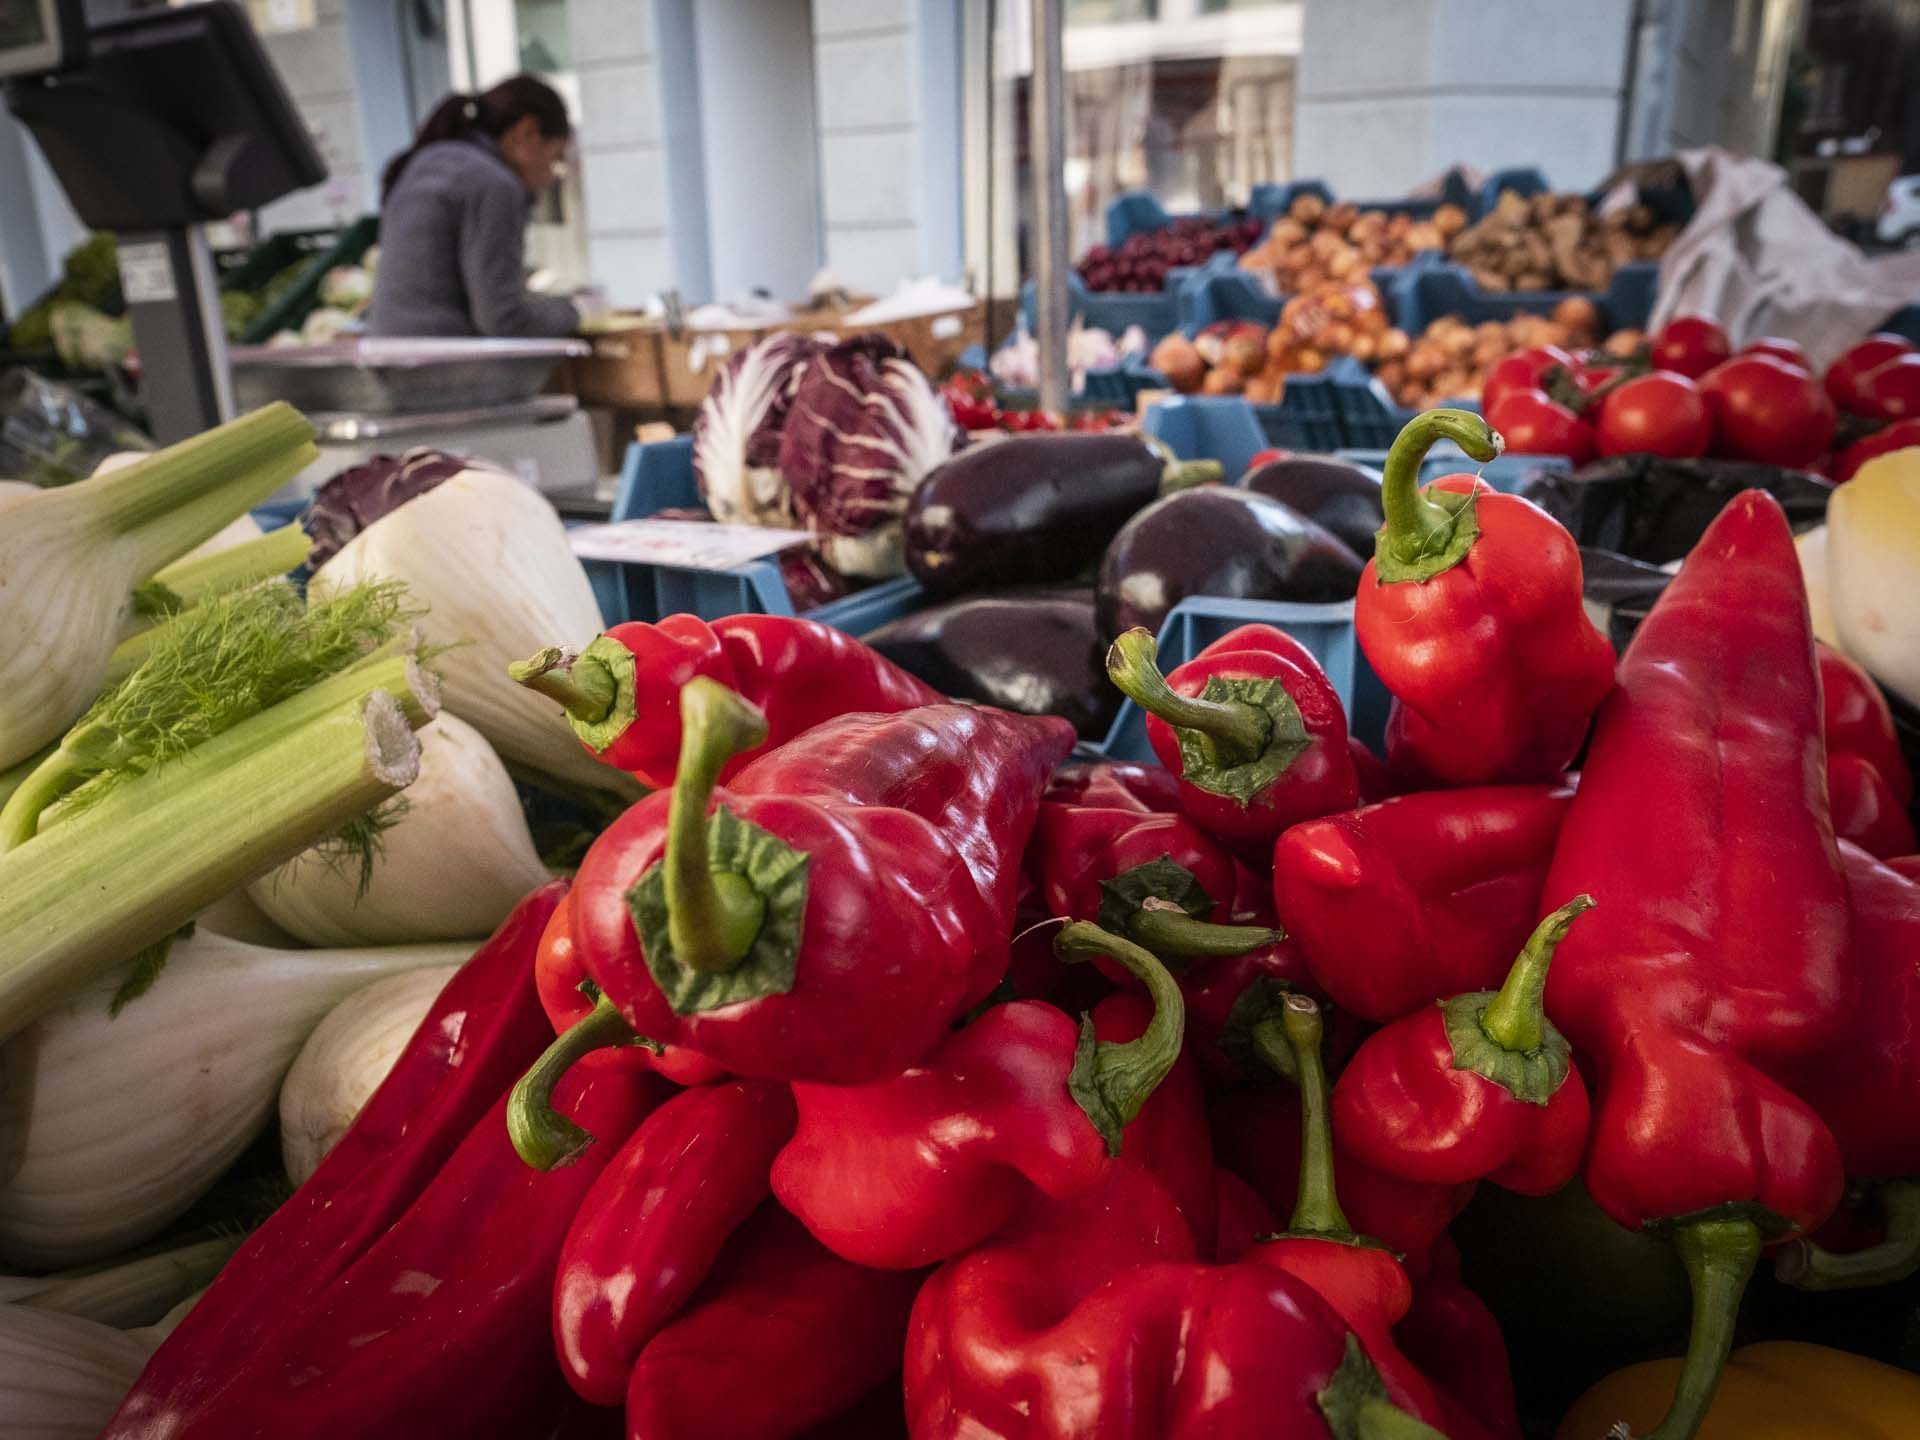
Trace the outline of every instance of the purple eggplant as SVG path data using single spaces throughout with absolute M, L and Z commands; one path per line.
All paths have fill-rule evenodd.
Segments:
M 1326 529 L 1362 557 L 1373 554 L 1375 533 L 1384 525 L 1379 475 L 1350 462 L 1327 456 L 1292 455 L 1263 464 L 1239 480 L 1239 487 L 1278 500 Z
M 917 488 L 907 509 L 905 549 L 908 568 L 930 594 L 946 595 L 1010 585 L 1073 581 L 1092 569 L 1122 524 L 1168 488 L 1220 476 L 1216 462 L 1173 462 L 1138 436 L 1115 433 L 1017 435 L 971 447 L 935 469 Z
M 1103 738 L 1121 699 L 1108 680 L 1103 659 L 1105 647 L 1096 632 L 1091 589 L 1023 588 L 964 597 L 917 612 L 862 635 L 863 642 L 943 693 L 1025 714 L 1052 714 L 1068 719 L 1085 738 Z
M 1138 625 L 1156 633 L 1169 611 L 1187 596 L 1321 603 L 1352 599 L 1364 566 L 1359 556 L 1336 536 L 1279 501 L 1239 488 L 1205 486 L 1171 495 L 1146 508 L 1124 526 L 1107 550 L 1096 590 L 1097 619 L 1102 636 L 1112 637 Z

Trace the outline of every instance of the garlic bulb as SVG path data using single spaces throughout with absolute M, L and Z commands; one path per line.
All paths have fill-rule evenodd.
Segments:
M 552 878 L 535 851 L 515 788 L 498 756 L 474 727 L 443 711 L 418 732 L 421 743 L 420 775 L 407 790 L 394 823 L 378 835 L 364 889 L 360 865 L 326 843 L 295 858 L 249 885 L 247 894 L 269 920 L 306 944 L 365 945 L 485 938 L 527 893 Z
M 584 647 L 602 628 L 600 612 L 584 570 L 573 556 L 562 523 L 548 502 L 529 486 L 496 470 L 468 469 L 399 506 L 356 535 L 316 572 L 311 585 L 321 594 L 375 577 L 402 580 L 415 600 L 428 608 L 421 624 L 430 643 L 455 646 L 433 662 L 445 681 L 445 705 L 480 731 L 503 758 L 576 786 L 638 795 L 632 779 L 589 756 L 549 700 L 508 680 L 507 665 L 551 644 Z
M 114 1254 L 159 1233 L 206 1191 L 257 1135 L 271 1116 L 280 1081 L 311 1030 L 339 1000 L 386 974 L 466 960 L 471 945 L 392 947 L 352 951 L 276 951 L 200 931 L 177 942 L 151 989 L 110 1012 L 121 976 L 94 983 L 0 1048 L 0 1211 L 0 1261 L 40 1270 L 80 1264 Z
M 317 1026 L 289 1070 L 281 1088 L 279 1103 L 282 1152 L 287 1174 L 296 1186 L 303 1184 L 349 1128 L 369 1098 L 382 1083 L 458 966 L 449 965 L 418 970 L 380 980 L 342 1001 Z

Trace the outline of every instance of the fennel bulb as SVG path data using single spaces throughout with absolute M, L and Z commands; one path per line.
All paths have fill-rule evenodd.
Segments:
M 155 1324 L 208 1286 L 242 1243 L 243 1235 L 231 1234 L 117 1262 L 105 1268 L 36 1278 L 0 1277 L 0 1300 L 125 1328 Z
M 15 1305 L 0 1305 L 0 1435 L 7 1440 L 94 1440 L 113 1415 L 157 1347 L 158 1338 L 83 1318 Z
M 237 940 L 270 948 L 299 949 L 300 942 L 270 919 L 249 896 L 245 888 L 235 890 L 216 900 L 196 916 L 193 923 L 202 930 Z
M 322 596 L 370 579 L 400 579 L 412 598 L 428 608 L 420 623 L 430 644 L 457 646 L 436 657 L 447 707 L 478 729 L 504 760 L 576 785 L 628 795 L 640 793 L 631 778 L 591 757 L 547 700 L 507 678 L 507 665 L 550 644 L 586 645 L 603 624 L 587 575 L 572 554 L 561 522 L 551 506 L 532 488 L 501 472 L 475 468 L 461 472 L 387 513 L 349 541 L 313 575 L 309 593 Z
M 286 1075 L 279 1096 L 282 1154 L 288 1176 L 295 1186 L 303 1185 L 349 1128 L 363 1106 L 387 1076 L 458 965 L 425 968 L 379 980 L 340 1002 L 316 1027 Z
M 444 711 L 417 732 L 421 745 L 420 773 L 394 811 L 397 818 L 381 825 L 366 863 L 354 863 L 325 841 L 250 884 L 247 893 L 267 918 L 303 942 L 316 945 L 383 944 L 487 937 L 526 893 L 551 879 L 534 847 L 514 785 L 497 755 L 474 727 Z
M 1844 653 L 1833 614 L 1828 581 L 1827 546 L 1827 527 L 1823 525 L 1801 533 L 1794 542 L 1805 586 L 1814 637 L 1834 650 Z
M 243 514 L 316 458 L 312 427 L 292 408 L 278 404 L 149 456 L 121 470 L 11 501 L 0 529 L 0 678 L 0 768 L 11 766 L 61 734 L 94 698 L 131 607 L 133 586 Z
M 1872 458 L 1832 493 L 1827 514 L 1827 583 L 1833 618 L 1844 652 L 1910 704 L 1920 704 L 1920 448 L 1909 448 Z
M 465 960 L 471 946 L 386 947 L 362 950 L 277 951 L 197 932 L 177 942 L 150 990 L 112 1010 L 123 977 L 115 974 L 75 995 L 0 1049 L 0 1216 L 0 1259 L 41 1269 L 78 1264 L 113 1254 L 158 1233 L 211 1186 L 260 1131 L 272 1112 L 279 1083 L 310 1031 L 339 1000 L 383 975 Z

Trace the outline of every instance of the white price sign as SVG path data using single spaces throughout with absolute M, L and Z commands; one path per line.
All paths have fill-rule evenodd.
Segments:
M 804 531 L 706 522 L 644 519 L 608 524 L 576 527 L 567 532 L 574 555 L 583 560 L 652 564 L 710 571 L 730 570 L 760 558 L 810 542 L 811 535 Z

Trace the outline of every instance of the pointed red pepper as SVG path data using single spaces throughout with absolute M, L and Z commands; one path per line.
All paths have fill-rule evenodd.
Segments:
M 1547 894 L 1591 893 L 1597 908 L 1560 946 L 1547 987 L 1548 1010 L 1579 1052 L 1595 1106 L 1585 1178 L 1594 1200 L 1621 1225 L 1668 1225 L 1695 1289 L 1693 1333 L 1673 1404 L 1654 1440 L 1683 1440 L 1698 1431 L 1731 1344 L 1738 1300 L 1763 1242 L 1789 1227 L 1816 1228 L 1837 1206 L 1843 1187 L 1841 1153 L 1832 1133 L 1788 1081 L 1842 1039 L 1860 987 L 1848 960 L 1848 897 L 1828 813 L 1821 739 L 1821 703 L 1802 577 L 1784 512 L 1764 491 L 1738 494 L 1713 521 L 1638 630 L 1619 667 L 1619 688 L 1602 708 L 1550 871 Z
M 1587 1135 L 1590 1102 L 1566 1040 L 1544 1015 L 1543 996 L 1552 955 L 1574 920 L 1593 904 L 1581 895 L 1548 916 L 1532 934 L 1500 990 L 1467 993 L 1419 1010 L 1377 1031 L 1362 1044 L 1342 1073 L 1333 1098 L 1334 1123 L 1341 1150 L 1376 1170 L 1410 1182 L 1450 1187 L 1484 1179 L 1524 1194 L 1550 1194 L 1578 1174 Z
M 1822 696 L 1823 732 L 1826 741 L 1828 785 L 1836 836 L 1856 843 L 1877 857 L 1900 856 L 1912 852 L 1918 842 L 1908 809 L 1914 797 L 1913 776 L 1898 742 L 1890 706 L 1877 685 L 1859 665 L 1823 644 L 1815 642 Z
M 1323 993 L 1344 1010 L 1376 1022 L 1391 1021 L 1445 996 L 1497 987 L 1536 922 L 1544 877 L 1572 791 L 1544 786 L 1501 786 L 1407 794 L 1290 829 L 1275 844 L 1273 877 L 1275 909 Z
M 1449 438 L 1480 463 L 1499 455 L 1503 442 L 1479 415 L 1443 408 L 1414 417 L 1396 438 L 1384 467 L 1381 496 L 1386 519 L 1356 595 L 1355 630 L 1366 659 L 1394 699 L 1386 732 L 1386 760 L 1396 774 L 1426 785 L 1460 786 L 1551 780 L 1575 758 L 1595 710 L 1613 685 L 1614 651 L 1584 613 L 1579 549 L 1563 526 L 1530 501 L 1494 491 L 1474 476 L 1456 473 L 1419 486 L 1421 460 L 1436 439 Z
M 412 1206 L 551 1036 L 532 982 L 537 941 L 568 886 L 559 880 L 530 893 L 444 987 L 383 1082 L 307 1183 L 260 1225 L 150 1361 L 106 1433 L 118 1437 L 189 1433 L 193 1419 L 239 1378 L 235 1361 L 302 1319 L 302 1307 L 288 1305 L 288 1295 L 316 1296 L 359 1260 Z
M 1070 760 L 1057 767 L 1042 798 L 1044 802 L 1133 812 L 1140 815 L 1180 812 L 1180 793 L 1178 779 L 1161 765 L 1105 760 L 1098 762 Z
M 800 1433 L 849 1409 L 897 1371 L 920 1275 L 858 1267 L 829 1253 L 780 1207 L 769 1200 L 740 1228 L 689 1309 L 652 1338 L 633 1366 L 626 1401 L 627 1440 L 772 1440 Z
M 1163 766 L 1179 777 L 1182 810 L 1204 829 L 1227 840 L 1269 842 L 1291 823 L 1352 808 L 1359 793 L 1342 704 L 1317 662 L 1298 642 L 1271 626 L 1249 625 L 1234 630 L 1164 677 L 1154 665 L 1158 646 L 1146 629 L 1131 630 L 1114 641 L 1106 665 L 1115 685 L 1148 712 L 1147 737 Z
M 1058 1199 L 1085 1194 L 1106 1180 L 1110 1155 L 1125 1151 L 1153 1167 L 1141 1148 L 1161 1148 L 1143 1110 L 1181 1057 L 1182 998 L 1169 973 L 1151 954 L 1087 923 L 1063 929 L 1054 943 L 1064 958 L 1116 957 L 1142 977 L 1154 997 L 1148 1024 L 1122 1041 L 1101 1036 L 1135 1019 L 1132 997 L 1112 997 L 1105 1014 L 1076 1021 L 1048 1003 L 1018 1000 L 994 1006 L 941 1044 L 925 1061 L 888 1080 L 865 1086 L 794 1085 L 798 1127 L 772 1166 L 773 1193 L 828 1249 L 857 1264 L 910 1269 L 957 1255 L 991 1235 L 1036 1192 Z M 1190 1075 L 1172 1127 L 1206 1137 L 1197 1086 Z M 1210 1149 L 1201 1170 L 1211 1175 Z
M 561 1248 L 552 1299 L 552 1331 L 561 1367 L 577 1394 L 597 1405 L 617 1405 L 625 1398 L 634 1361 L 648 1342 L 683 1310 L 733 1235 L 769 1195 L 769 1166 L 794 1128 L 794 1106 L 785 1086 L 765 1081 L 732 1081 L 684 1091 L 653 1112 L 613 1158 L 582 1202 Z
M 856 712 L 892 713 L 942 701 L 938 693 L 846 633 L 807 619 L 743 614 L 709 622 L 681 613 L 652 624 L 632 621 L 605 632 L 577 654 L 553 646 L 509 667 L 510 678 L 560 702 L 573 729 L 591 754 L 657 790 L 672 785 L 681 744 L 678 698 L 686 682 L 703 675 L 740 694 L 766 717 L 767 733 L 759 743 L 731 757 L 723 779 L 758 755 L 827 719 Z
M 715 777 L 730 755 L 760 743 L 765 723 L 750 704 L 703 677 L 682 691 L 683 755 L 673 791 L 646 797 L 606 830 L 587 853 L 577 878 L 573 932 L 587 976 L 640 1037 L 693 1050 L 737 1074 L 854 1084 L 890 1077 L 930 1052 L 958 1016 L 990 993 L 1006 971 L 1020 861 L 1046 777 L 1075 741 L 1071 725 L 1051 717 L 1019 717 L 984 707 L 928 706 L 894 715 L 852 715 L 825 722 L 738 772 L 731 786 L 716 792 Z

